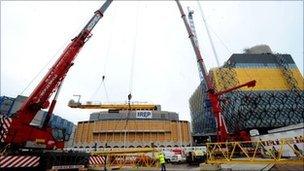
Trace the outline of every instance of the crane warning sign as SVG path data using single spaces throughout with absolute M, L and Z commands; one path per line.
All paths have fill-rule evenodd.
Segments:
M 147 119 L 152 118 L 152 112 L 150 111 L 137 111 L 136 114 L 136 118 Z

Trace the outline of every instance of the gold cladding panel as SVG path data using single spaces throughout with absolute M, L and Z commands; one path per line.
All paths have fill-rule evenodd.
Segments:
M 233 69 L 236 71 L 237 78 L 240 84 L 253 80 L 257 81 L 256 87 L 251 88 L 244 87 L 240 89 L 245 91 L 256 90 L 288 90 L 290 89 L 289 85 L 286 80 L 281 69 L 277 68 L 237 68 Z M 297 82 L 298 87 L 300 90 L 304 90 L 304 81 L 303 77 L 299 71 L 300 70 L 293 68 L 295 69 L 291 69 L 293 76 Z M 213 79 L 215 80 L 215 84 L 216 90 L 218 90 L 222 88 L 219 84 L 218 74 L 217 76 L 214 71 L 213 74 Z
M 189 142 L 190 133 L 189 130 L 189 122 L 181 121 L 171 121 L 139 120 L 130 120 L 127 127 L 130 132 L 127 131 L 127 141 L 133 142 L 134 141 L 145 141 L 143 142 L 150 141 L 179 141 L 180 137 L 179 128 L 179 122 L 181 126 L 181 133 L 182 141 Z M 108 142 L 120 142 L 124 140 L 124 130 L 120 130 L 123 126 L 118 127 L 118 125 L 124 125 L 125 121 L 115 120 L 117 121 L 104 121 L 90 122 L 82 123 L 84 122 L 79 123 L 76 130 L 75 141 L 78 143 L 94 143 L 95 141 Z M 113 133 L 113 130 L 116 126 L 117 133 Z M 93 135 L 93 131 L 95 132 Z

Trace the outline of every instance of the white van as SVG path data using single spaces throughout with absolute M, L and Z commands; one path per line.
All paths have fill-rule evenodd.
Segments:
M 165 157 L 165 161 L 168 163 L 170 163 L 172 159 L 172 157 L 174 154 L 174 153 L 170 151 L 164 150 L 163 153 Z
M 181 155 L 182 154 L 176 154 L 174 155 L 173 155 L 171 159 L 171 163 L 185 163 L 186 161 L 186 157 Z

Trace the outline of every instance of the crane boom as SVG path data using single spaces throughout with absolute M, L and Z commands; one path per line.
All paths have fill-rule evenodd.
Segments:
M 212 109 L 212 111 L 215 117 L 217 126 L 217 140 L 221 142 L 227 140 L 228 138 L 228 131 L 226 126 L 225 121 L 222 115 L 219 100 L 219 96 L 225 93 L 231 92 L 232 91 L 246 86 L 249 87 L 254 87 L 256 82 L 255 80 L 233 87 L 218 93 L 215 92 L 213 84 L 208 74 L 200 51 L 198 45 L 197 40 L 194 33 L 193 32 L 194 27 L 191 29 L 179 0 L 175 0 L 179 9 L 187 31 L 189 35 L 190 40 L 196 56 L 196 58 L 204 79 L 206 88 L 207 88 L 208 97 L 210 101 Z
M 22 106 L 18 112 L 18 114 L 26 114 L 31 115 L 23 122 L 27 123 L 31 122 L 31 118 L 41 109 L 46 109 L 49 105 L 49 99 L 51 95 L 55 92 L 62 81 L 65 77 L 69 69 L 73 65 L 73 61 L 80 50 L 89 38 L 92 30 L 97 23 L 103 16 L 103 14 L 112 1 L 113 0 L 107 0 L 102 6 L 101 8 L 96 11 L 94 15 L 82 30 L 71 42 L 66 48 L 62 54 L 48 72 L 40 82 L 33 92 L 31 94 L 27 100 Z
M 109 6 L 113 0 L 107 0 L 94 14 L 93 16 L 77 36 L 71 40 L 71 41 L 58 59 L 37 86 L 21 107 L 15 114 L 10 127 L 7 132 L 7 134 L 4 138 L 4 143 L 18 144 L 18 145 L 27 143 L 28 141 L 33 142 L 39 140 L 39 142 L 44 142 L 47 148 L 51 148 L 55 146 L 63 147 L 63 143 L 59 143 L 54 139 L 52 135 L 52 131 L 50 127 L 44 127 L 43 129 L 31 126 L 29 125 L 37 113 L 42 109 L 48 108 L 50 104 L 49 99 L 54 92 L 58 90 L 58 89 L 65 77 L 70 68 L 73 64 L 74 59 L 84 45 L 91 36 L 91 32 L 100 19 L 102 18 L 104 13 Z M 53 109 L 55 104 L 53 100 L 50 110 L 51 112 Z M 53 114 L 49 112 L 48 119 L 45 119 L 44 122 L 48 121 L 51 114 Z M 24 129 L 29 134 L 24 134 Z M 48 123 L 43 123 L 44 126 Z M 58 97 L 56 96 L 54 100 Z
M 196 56 L 196 59 L 202 73 L 204 79 L 206 83 L 207 89 L 209 89 L 213 87 L 211 83 L 210 79 L 207 73 L 207 69 L 206 69 L 204 61 L 201 55 L 201 53 L 196 42 L 196 40 L 195 36 L 192 31 L 186 18 L 186 16 L 180 3 L 178 0 L 176 0 L 176 2 L 177 4 L 183 20 L 187 31 L 192 45 L 194 51 Z

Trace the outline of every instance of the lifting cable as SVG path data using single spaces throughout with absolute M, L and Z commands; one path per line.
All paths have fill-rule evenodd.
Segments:
M 106 51 L 105 60 L 103 70 L 104 75 L 106 75 L 108 62 L 110 51 L 112 47 L 111 44 L 112 46 L 113 32 L 115 31 L 110 31 L 108 42 L 108 45 Z M 110 28 L 115 28 L 116 20 L 116 9 L 115 11 L 116 7 L 113 12 L 114 12 L 113 17 L 113 21 L 110 26 Z
M 102 80 L 98 87 L 97 88 L 93 93 L 90 98 L 90 100 L 94 100 L 93 99 L 96 95 L 101 87 L 102 86 L 103 86 L 105 93 L 106 97 L 106 101 L 109 102 L 108 94 L 105 81 L 106 71 L 108 63 L 109 55 L 111 47 L 113 34 L 113 31 L 111 31 L 109 35 L 107 48 L 106 49 L 105 60 L 103 66 L 103 71 Z M 110 25 L 109 28 L 113 28 L 113 24 L 115 27 L 116 15 L 116 10 L 114 10 L 113 15 L 113 21 Z
M 70 40 L 67 41 L 63 44 L 58 49 L 51 59 L 43 66 L 40 70 L 32 79 L 27 85 L 19 94 L 19 95 L 23 95 L 23 94 L 29 87 L 37 78 L 45 69 L 53 60 L 56 57 L 58 57 L 58 53 L 62 51 L 66 46 Z
M 109 100 L 108 93 L 106 87 L 106 83 L 104 82 L 103 87 L 104 87 L 106 98 L 106 100 L 109 104 Z
M 127 130 L 128 121 L 131 109 L 131 104 L 133 84 L 134 71 L 134 67 L 136 51 L 137 34 L 138 30 L 138 21 L 139 9 L 139 5 L 137 5 L 136 19 L 135 32 L 134 40 L 133 44 L 134 44 L 132 52 L 131 66 L 130 73 L 129 91 L 129 93 L 127 97 L 128 99 L 128 104 L 129 108 L 127 114 L 128 115 L 124 118 L 123 119 L 124 114 L 120 115 L 120 117 L 118 121 L 115 125 L 113 131 L 112 136 L 109 140 L 107 137 L 106 142 L 106 143 L 109 142 L 114 141 L 115 133 L 116 128 L 117 130 L 118 125 L 122 125 L 121 122 L 123 122 L 125 119 L 125 123 L 123 127 L 122 127 L 125 132 L 124 133 L 124 148 L 126 148 L 126 143 L 125 145 L 126 140 Z M 121 138 L 121 131 L 119 131 L 119 135 Z M 105 89 L 106 91 L 106 87 L 104 87 Z
M 129 92 L 128 99 L 128 100 L 132 100 L 129 97 L 132 93 L 133 87 L 134 71 L 135 60 L 137 44 L 138 27 L 138 22 L 139 18 L 138 20 L 139 12 L 139 3 L 137 6 L 135 25 L 135 30 L 133 46 L 131 59 L 130 78 L 129 76 Z
M 97 88 L 91 96 L 90 100 L 91 99 L 92 100 L 95 96 L 99 90 L 101 86 L 103 86 L 105 91 L 107 102 L 108 100 L 108 95 L 105 83 L 105 75 L 103 75 L 102 78 L 102 80 Z
M 225 43 L 216 33 L 212 28 L 207 22 L 204 15 L 201 5 L 199 1 L 197 1 L 201 15 L 202 15 L 203 22 L 206 28 L 207 32 L 207 33 L 209 37 L 210 43 L 211 41 L 212 48 L 214 48 L 213 42 L 211 38 L 211 36 L 209 30 L 211 30 L 214 35 L 219 39 L 221 43 L 230 54 L 232 54 L 232 53 L 229 49 L 227 45 Z M 216 59 L 217 60 L 218 62 L 218 59 Z M 216 57 L 217 58 L 217 54 Z
M 214 56 L 215 56 L 218 67 L 220 66 L 219 63 L 218 57 L 214 46 L 212 38 L 209 31 L 209 28 L 220 41 L 222 44 L 230 54 L 232 54 L 228 47 L 227 46 L 224 42 L 216 33 L 211 27 L 212 26 L 208 25 L 203 12 L 201 5 L 199 1 L 197 1 L 198 6 L 201 14 L 202 16 L 203 22 L 205 25 L 207 33 L 209 38 L 210 44 L 211 44 Z M 252 78 L 245 69 L 245 74 L 247 78 L 251 78 L 248 80 L 253 80 Z M 253 90 L 253 87 L 250 87 L 252 88 L 248 88 L 251 90 Z
M 217 67 L 221 66 L 220 65 L 217 53 L 215 49 L 215 48 L 212 38 L 210 34 L 209 29 L 207 25 L 207 22 L 206 22 L 204 14 L 199 1 L 197 1 L 197 3 L 199 7 L 200 12 L 205 26 L 207 34 L 209 38 L 209 39 L 212 49 L 215 59 L 216 59 Z
M 74 37 L 73 36 L 77 35 L 82 28 L 83 28 L 83 24 L 81 22 L 78 26 L 78 28 L 74 30 L 73 31 L 71 35 L 73 37 L 71 37 L 65 42 L 61 45 L 53 56 L 41 69 L 32 79 L 27 85 L 19 94 L 19 95 L 23 95 L 23 94 L 29 87 L 37 78 L 45 69 L 53 60 L 54 58 L 59 56 L 59 52 L 63 52 L 64 50 Z
M 128 123 L 131 111 L 131 106 L 132 92 L 133 88 L 134 70 L 136 52 L 137 42 L 138 29 L 139 13 L 139 4 L 137 4 L 136 16 L 135 25 L 135 32 L 133 45 L 132 54 L 130 73 L 129 86 L 129 93 L 127 97 L 128 97 L 128 110 L 127 115 L 125 120 L 124 131 L 124 148 L 126 148 L 127 130 Z

